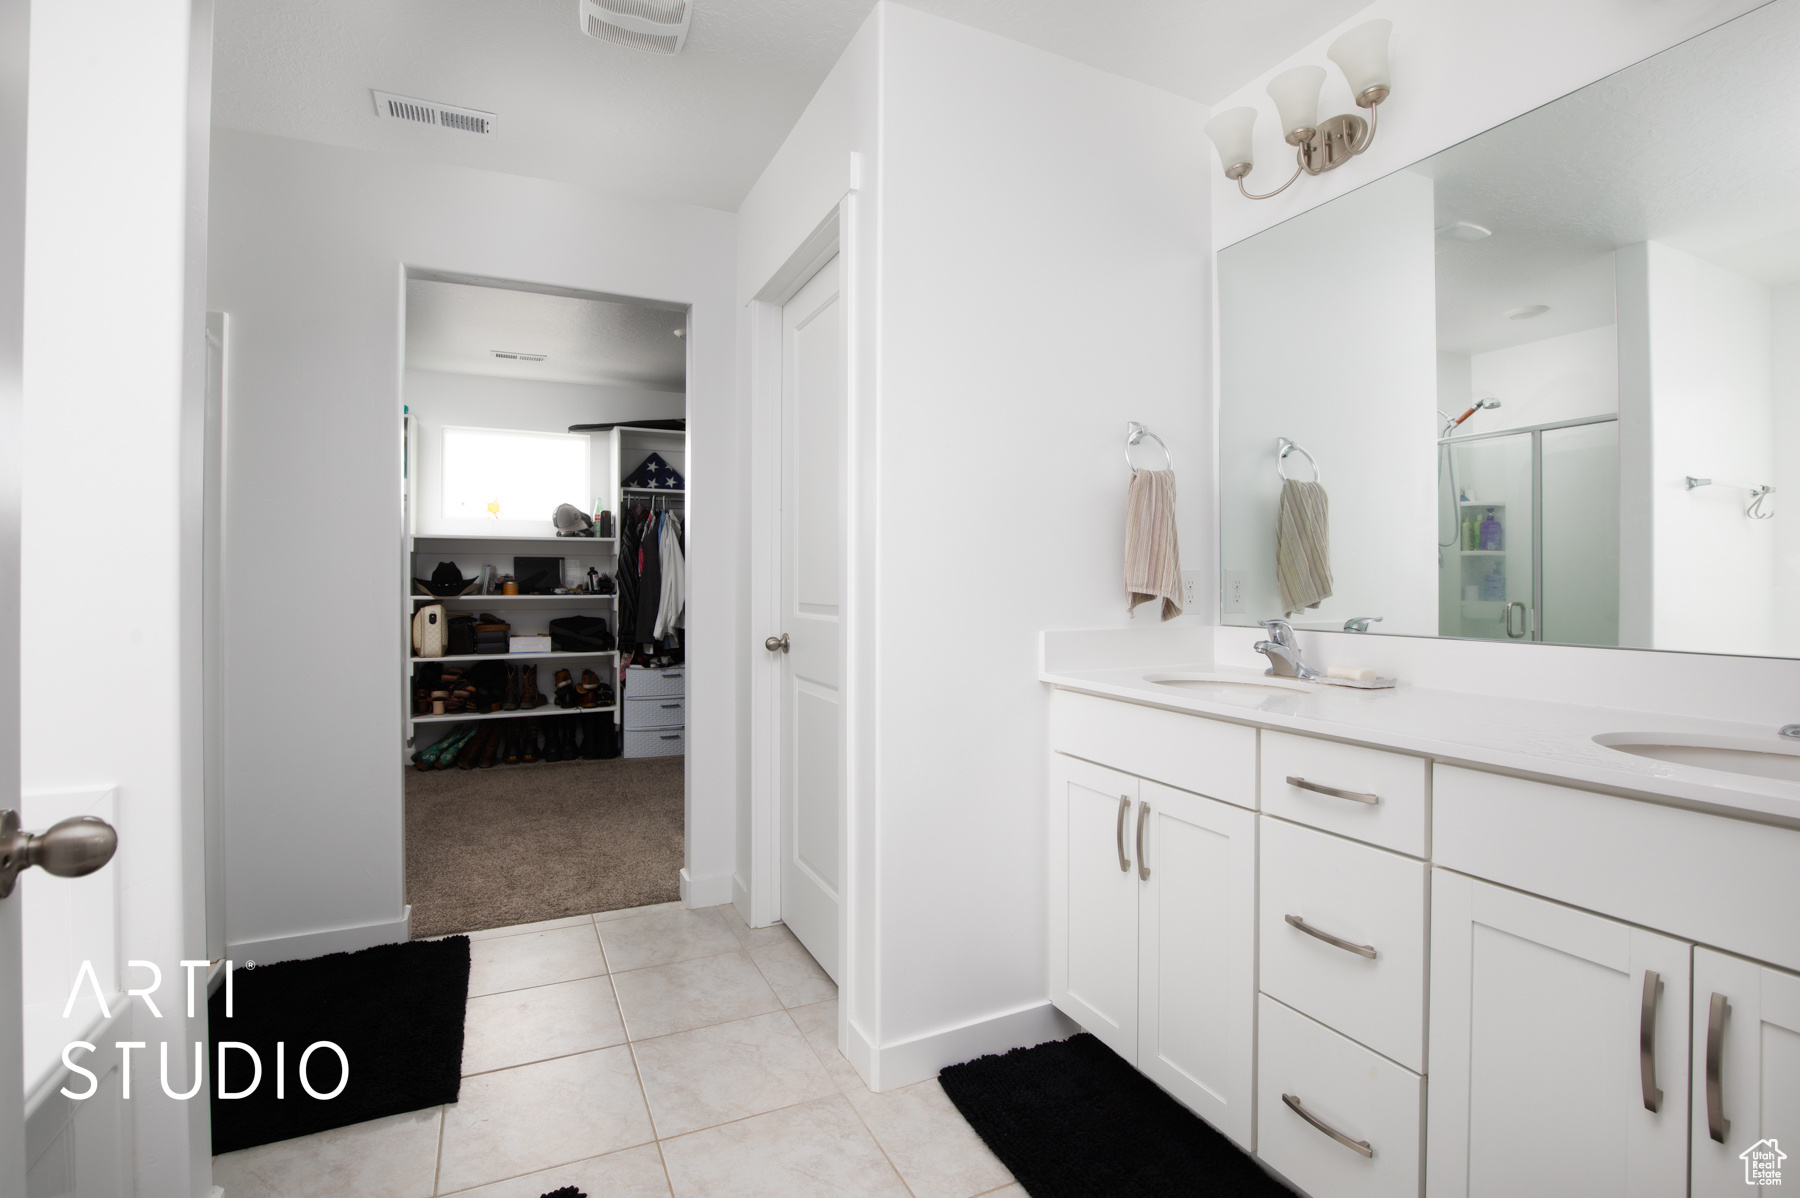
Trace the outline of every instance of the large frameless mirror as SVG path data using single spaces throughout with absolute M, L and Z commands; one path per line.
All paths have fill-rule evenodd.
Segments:
M 1221 608 L 1227 625 L 1284 617 L 1300 628 L 1800 657 L 1800 382 L 1800 157 L 1782 149 L 1800 123 L 1800 0 L 1780 0 L 1220 252 Z

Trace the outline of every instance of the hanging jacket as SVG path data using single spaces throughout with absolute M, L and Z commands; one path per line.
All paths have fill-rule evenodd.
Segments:
M 639 556 L 641 568 L 635 630 L 631 640 L 640 646 L 657 640 L 656 628 L 661 601 L 662 575 L 660 545 L 662 512 L 651 512 L 644 524 L 639 544 Z
M 618 531 L 619 536 L 618 571 L 618 618 L 617 635 L 621 653 L 628 658 L 635 635 L 638 599 L 640 590 L 640 572 L 638 563 L 641 523 L 635 512 L 621 513 Z
M 665 513 L 659 541 L 661 580 L 659 609 L 654 631 L 656 639 L 663 640 L 673 630 L 681 627 L 683 622 L 685 593 L 685 563 L 679 536 L 679 517 L 672 513 Z

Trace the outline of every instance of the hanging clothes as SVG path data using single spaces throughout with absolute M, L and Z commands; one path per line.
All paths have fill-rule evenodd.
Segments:
M 673 512 L 664 512 L 659 540 L 661 581 L 659 608 L 654 628 L 655 640 L 665 640 L 673 630 L 683 627 L 685 604 L 685 563 L 680 538 L 680 519 Z
M 619 547 L 617 579 L 618 601 L 618 626 L 616 630 L 620 652 L 628 658 L 634 640 L 640 591 L 641 572 L 639 562 L 642 526 L 640 511 L 622 513 L 619 523 Z
M 649 512 L 644 525 L 639 545 L 640 583 L 636 619 L 632 640 L 636 646 L 644 646 L 655 640 L 662 592 L 662 564 L 660 548 L 660 535 L 663 512 Z

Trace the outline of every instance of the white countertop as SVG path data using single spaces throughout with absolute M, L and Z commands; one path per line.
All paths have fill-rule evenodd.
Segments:
M 1262 672 L 1198 661 L 1087 668 L 1061 654 L 1062 660 L 1039 673 L 1044 682 L 1070 690 L 1277 729 L 1390 748 L 1451 763 L 1489 768 L 1800 827 L 1800 783 L 1713 770 L 1636 756 L 1595 743 L 1593 736 L 1620 733 L 1684 734 L 1752 740 L 1777 752 L 1792 744 L 1780 741 L 1769 726 L 1409 686 L 1403 681 L 1391 689 L 1369 691 L 1308 683 L 1305 692 L 1215 685 L 1196 691 L 1148 682 L 1147 675 L 1190 672 L 1264 682 Z

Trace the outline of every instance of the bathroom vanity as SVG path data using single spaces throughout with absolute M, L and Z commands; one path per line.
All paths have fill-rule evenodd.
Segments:
M 1325 1196 L 1619 1193 L 1638 1197 L 1743 1193 L 1746 1150 L 1768 1137 L 1800 1145 L 1800 744 L 1740 725 L 1416 688 L 1358 692 L 1216 668 L 1079 667 L 1065 660 L 1050 663 L 1049 994 L 1057 1007 L 1304 1193 Z

